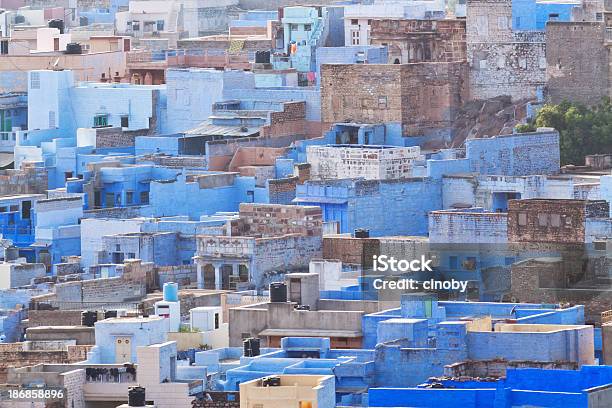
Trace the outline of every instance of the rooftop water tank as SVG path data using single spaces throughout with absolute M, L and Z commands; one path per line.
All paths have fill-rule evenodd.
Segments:
M 163 285 L 163 299 L 168 302 L 177 302 L 178 300 L 178 284 L 173 282 L 168 282 Z

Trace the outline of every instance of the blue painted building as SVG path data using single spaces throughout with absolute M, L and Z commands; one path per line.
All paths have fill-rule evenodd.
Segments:
M 612 383 L 612 367 L 587 365 L 578 370 L 570 370 L 523 368 L 511 368 L 507 369 L 505 378 L 483 380 L 479 378 L 437 379 L 414 388 L 373 388 L 368 391 L 369 407 L 432 407 L 501 408 L 524 406 L 580 408 L 590 406 L 593 401 L 609 401 L 609 389 Z
M 570 0 L 566 1 L 556 0 L 512 0 L 512 29 L 518 31 L 545 31 L 547 21 L 572 21 L 572 10 L 581 6 L 581 1 L 577 0 Z
M 428 213 L 442 208 L 441 195 L 441 182 L 428 178 L 414 178 L 394 180 L 368 180 L 356 179 L 316 181 L 310 181 L 297 186 L 295 203 L 302 205 L 316 205 L 322 207 L 324 222 L 336 221 L 340 224 L 340 233 L 351 233 L 356 229 L 368 229 L 371 236 L 406 235 L 428 235 Z

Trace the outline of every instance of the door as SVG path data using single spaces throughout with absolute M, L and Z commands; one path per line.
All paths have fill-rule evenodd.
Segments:
M 21 217 L 23 220 L 28 219 L 30 219 L 31 215 L 31 211 L 32 203 L 31 201 L 24 201 L 22 202 L 21 213 Z
M 301 304 L 301 280 L 299 279 L 290 279 L 289 286 L 290 290 L 289 297 L 290 301 L 295 302 L 299 304 Z
M 120 364 L 127 362 L 131 362 L 131 340 L 129 336 L 120 336 L 115 338 L 115 363 Z

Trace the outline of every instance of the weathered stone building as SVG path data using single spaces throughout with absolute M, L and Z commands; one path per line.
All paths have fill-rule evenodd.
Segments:
M 466 61 L 465 20 L 425 20 L 381 19 L 371 21 L 370 41 L 372 45 L 388 46 L 388 53 L 389 63 L 442 62 Z
M 535 98 L 538 92 L 543 90 L 546 80 L 545 34 L 539 31 L 512 31 L 512 0 L 467 0 L 466 38 L 467 44 L 467 58 L 469 66 L 470 99 L 487 99 L 502 95 L 509 95 L 514 100 Z
M 609 204 L 603 200 L 592 201 L 578 200 L 529 199 L 525 200 L 510 200 L 508 204 L 508 242 L 524 242 L 570 244 L 582 244 L 589 241 L 587 222 L 590 219 L 607 218 L 609 213 Z
M 547 67 L 547 91 L 551 102 L 558 103 L 564 100 L 579 102 L 590 105 L 600 102 L 603 97 L 609 96 L 610 90 L 610 67 L 609 44 L 605 24 L 601 22 L 549 22 L 546 29 Z M 568 46 L 573 43 L 580 46 Z
M 341 64 L 323 65 L 321 69 L 321 98 L 322 120 L 324 128 L 340 122 L 378 123 L 393 122 L 402 124 L 402 134 L 409 136 L 437 136 L 448 137 L 452 134 L 451 127 L 459 109 L 467 97 L 467 75 L 465 63 L 458 62 L 449 63 L 381 64 Z
M 278 275 L 306 270 L 310 259 L 321 255 L 322 237 L 322 218 L 321 209 L 315 206 L 304 206 L 265 204 L 250 204 L 242 203 L 240 207 L 240 218 L 231 222 L 231 232 L 227 235 L 202 235 L 197 237 L 197 249 L 196 258 L 198 288 L 215 289 L 242 289 L 249 286 L 260 288 L 275 280 Z

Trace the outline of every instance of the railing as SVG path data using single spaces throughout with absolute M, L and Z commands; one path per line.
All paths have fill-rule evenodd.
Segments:
M 612 41 L 612 27 L 608 27 L 606 28 L 605 39 L 607 41 Z

